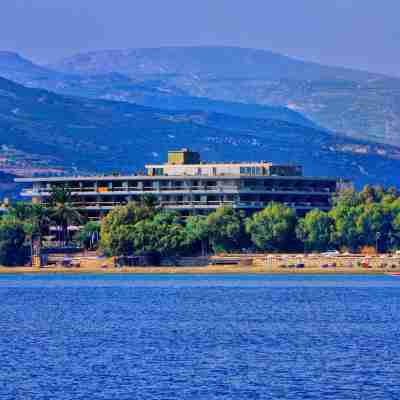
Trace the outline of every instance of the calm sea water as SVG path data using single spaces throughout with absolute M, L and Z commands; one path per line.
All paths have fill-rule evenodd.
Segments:
M 31 276 L 2 275 L 0 279 L 0 399 L 263 399 L 400 399 L 400 278 L 387 277 L 323 276 L 94 276 L 75 275 Z

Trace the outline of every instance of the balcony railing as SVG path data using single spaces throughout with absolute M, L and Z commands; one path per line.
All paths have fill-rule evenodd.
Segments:
M 240 188 L 237 186 L 190 186 L 175 186 L 171 187 L 159 187 L 161 188 L 145 187 L 141 188 L 135 187 L 121 187 L 109 189 L 107 188 L 68 188 L 74 194 L 81 194 L 88 193 L 98 194 L 129 193 L 135 193 L 152 192 L 157 193 L 164 192 L 194 192 L 221 193 L 231 191 L 239 193 L 252 192 L 277 194 L 284 193 L 292 193 L 329 195 L 335 193 L 335 191 L 328 188 L 274 188 L 252 187 L 246 187 Z M 48 196 L 52 193 L 49 189 L 45 188 L 39 189 L 25 189 L 21 192 L 23 196 Z
M 160 207 L 174 208 L 175 207 L 181 208 L 182 206 L 193 207 L 199 206 L 203 207 L 212 206 L 218 206 L 227 205 L 239 208 L 265 208 L 270 202 L 254 201 L 243 201 L 221 200 L 206 201 L 174 200 L 170 201 L 163 201 L 159 203 Z M 78 209 L 90 209 L 97 208 L 99 209 L 104 208 L 108 209 L 117 206 L 126 204 L 126 202 L 117 202 L 113 201 L 107 202 L 102 201 L 100 202 L 73 202 L 72 206 Z M 320 202 L 284 202 L 284 204 L 292 208 L 329 208 L 329 204 Z

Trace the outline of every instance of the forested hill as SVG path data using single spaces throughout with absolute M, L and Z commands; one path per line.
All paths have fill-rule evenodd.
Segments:
M 271 119 L 252 119 L 198 111 L 169 111 L 145 107 L 127 103 L 63 96 L 42 90 L 28 88 L 0 78 L 0 142 L 6 149 L 16 149 L 26 155 L 33 154 L 42 163 L 47 162 L 49 166 L 90 171 L 111 171 L 116 170 L 131 172 L 143 168 L 143 163 L 163 161 L 167 150 L 183 147 L 191 147 L 201 152 L 205 160 L 251 160 L 264 159 L 279 162 L 304 164 L 307 175 L 343 176 L 355 180 L 357 184 L 372 183 L 399 184 L 398 177 L 392 172 L 400 169 L 398 150 L 389 146 L 370 144 L 333 135 L 321 130 Z

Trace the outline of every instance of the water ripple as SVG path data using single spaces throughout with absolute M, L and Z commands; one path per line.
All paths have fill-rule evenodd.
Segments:
M 304 276 L 106 276 L 34 276 L 0 275 L 0 399 L 211 399 L 400 399 L 400 279 L 388 277 Z

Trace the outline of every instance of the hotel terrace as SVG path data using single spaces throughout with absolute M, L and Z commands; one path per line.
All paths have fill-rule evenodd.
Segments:
M 126 204 L 131 201 L 140 201 L 144 194 L 152 194 L 161 207 L 179 212 L 184 216 L 192 214 L 206 214 L 224 205 L 250 213 L 264 208 L 272 201 L 283 203 L 296 210 L 299 215 L 303 215 L 313 207 L 329 211 L 334 196 L 340 188 L 350 183 L 336 178 L 305 177 L 301 166 L 289 165 L 278 165 L 266 162 L 210 163 L 201 162 L 199 153 L 186 149 L 169 152 L 167 164 L 146 165 L 147 175 L 75 176 L 19 178 L 15 182 L 29 184 L 30 188 L 22 190 L 22 196 L 31 198 L 34 203 L 46 204 L 54 187 L 63 186 L 69 189 L 73 196 L 73 206 L 91 221 L 99 219 L 115 206 Z

